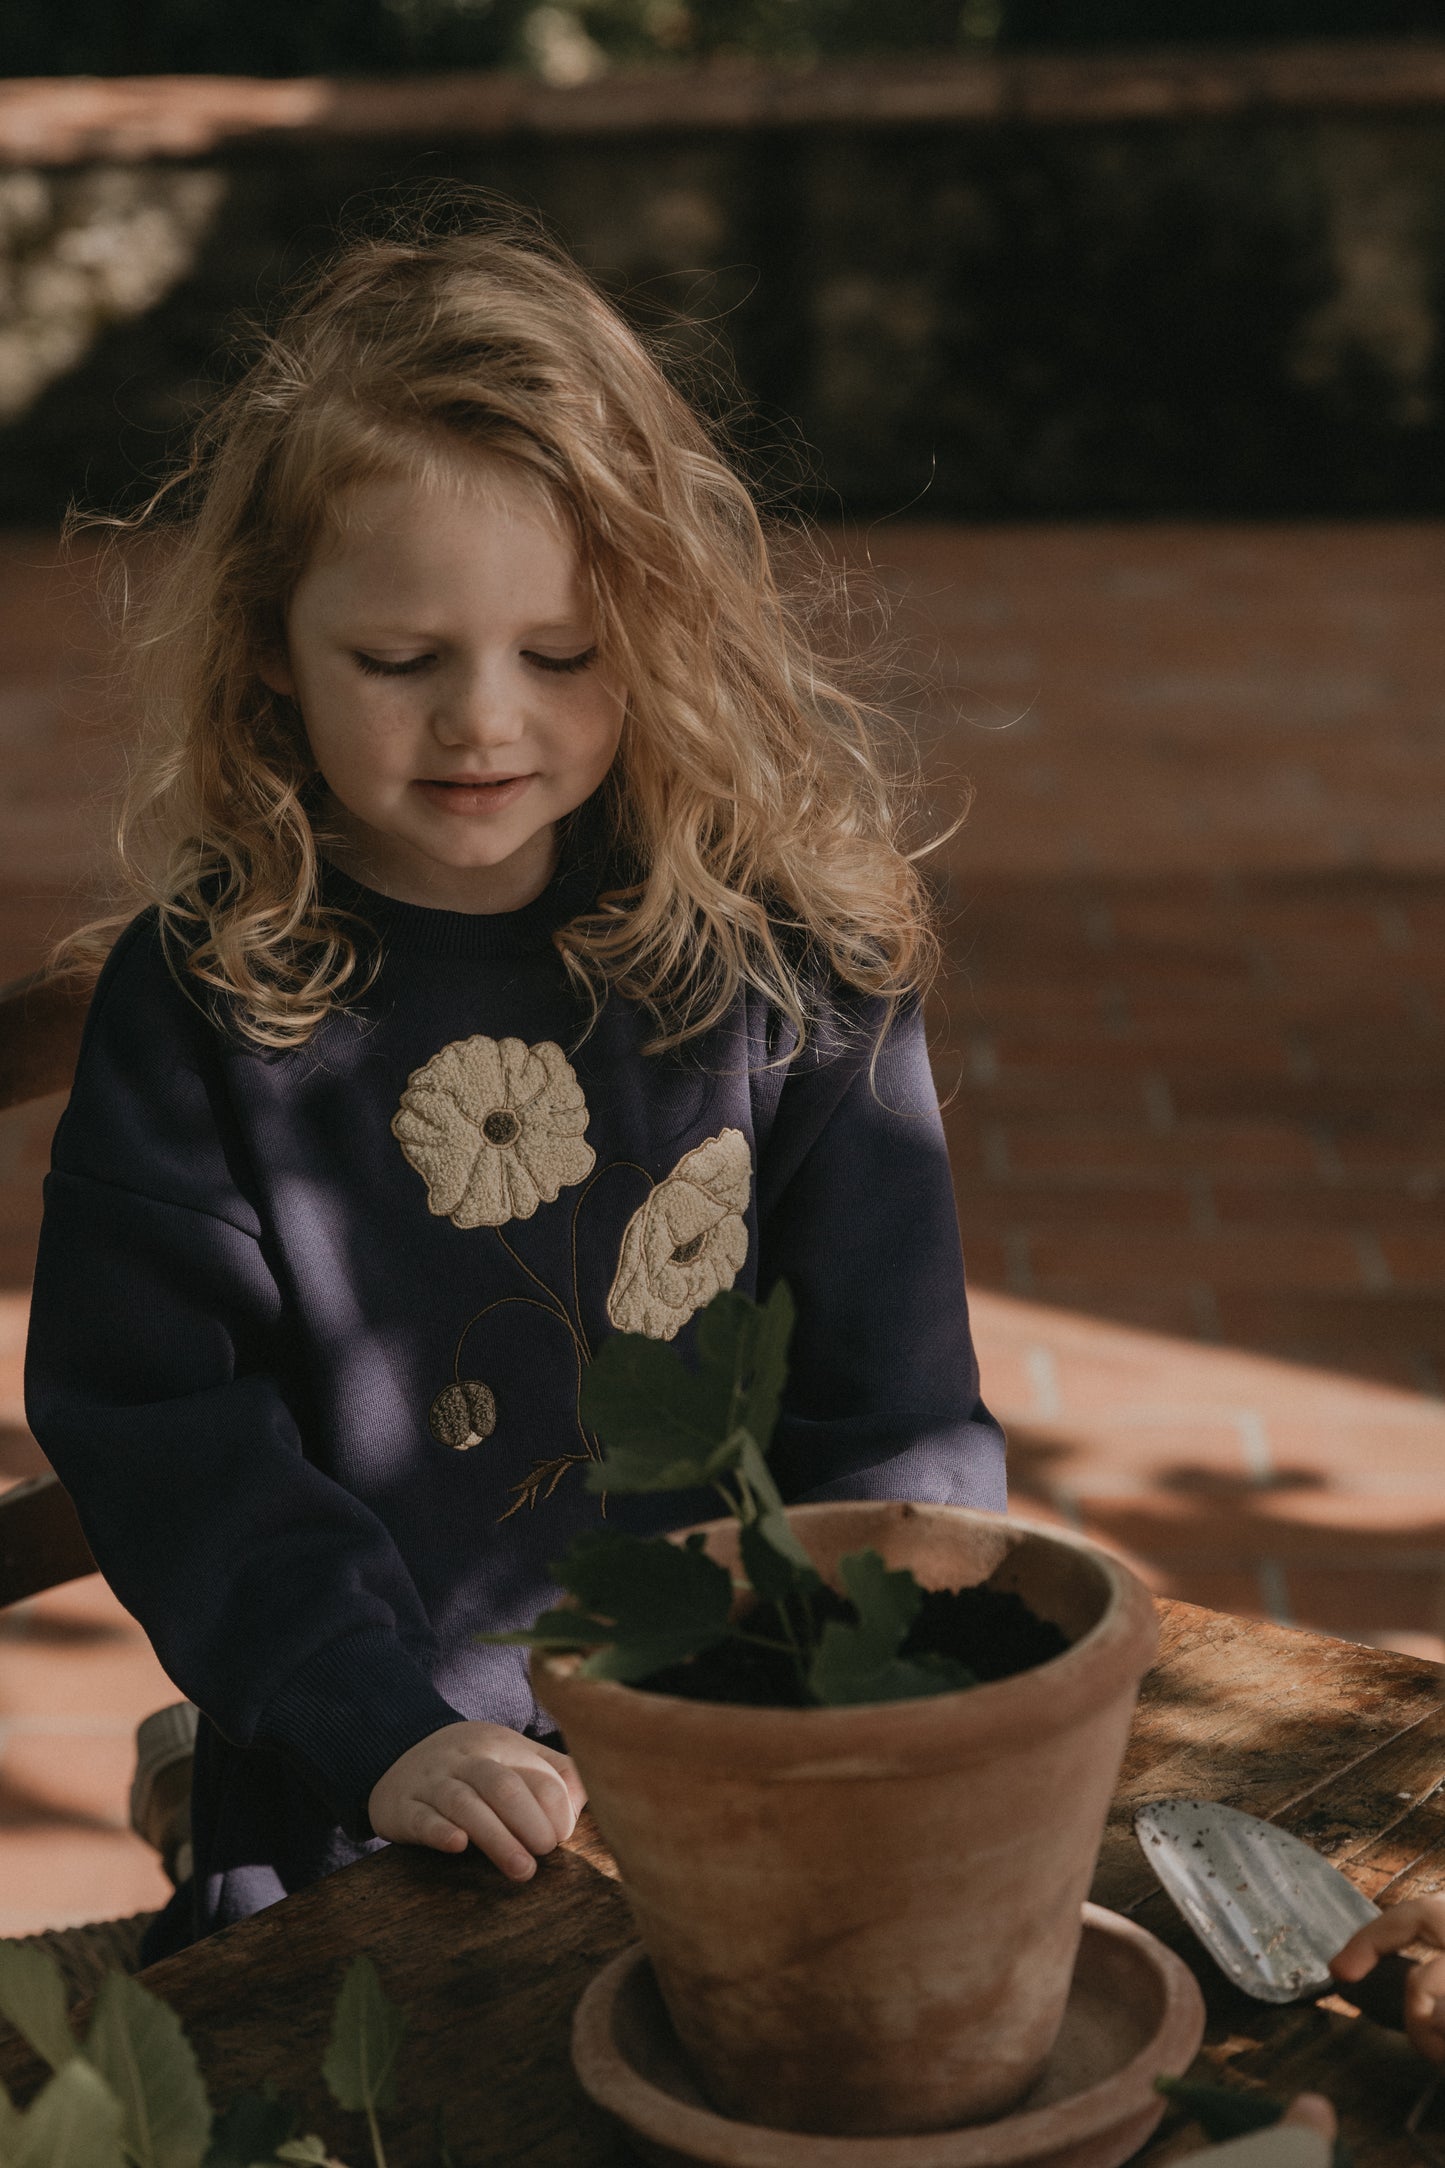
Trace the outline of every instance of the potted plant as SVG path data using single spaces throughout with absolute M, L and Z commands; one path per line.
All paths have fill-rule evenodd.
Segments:
M 531 1641 L 534 1688 L 565 1736 L 619 1870 L 673 2027 L 716 2109 L 781 2130 L 852 2135 L 928 2132 L 1004 2114 L 1039 2076 L 1063 2017 L 1088 1889 L 1141 1678 L 1158 1645 L 1153 1600 L 1124 1566 L 1082 1539 L 977 1511 L 893 1502 L 783 1507 L 765 1461 L 784 1381 L 793 1304 L 780 1284 L 762 1309 L 733 1290 L 717 1296 L 700 1318 L 695 1369 L 670 1346 L 634 1333 L 609 1338 L 583 1378 L 582 1415 L 606 1449 L 588 1481 L 610 1494 L 710 1486 L 727 1505 L 727 1517 L 671 1538 L 643 1539 L 609 1528 L 579 1538 L 556 1571 L 572 1602 L 514 1638 Z

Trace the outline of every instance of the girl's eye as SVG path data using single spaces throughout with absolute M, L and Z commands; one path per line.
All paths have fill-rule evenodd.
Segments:
M 364 673 L 381 677 L 401 677 L 415 674 L 429 665 L 434 659 L 431 654 L 425 654 L 399 662 L 388 662 L 358 651 L 353 658 Z
M 523 651 L 524 659 L 540 669 L 548 672 L 567 674 L 580 672 L 588 667 L 597 657 L 596 644 L 571 657 L 560 657 L 550 656 L 534 651 Z

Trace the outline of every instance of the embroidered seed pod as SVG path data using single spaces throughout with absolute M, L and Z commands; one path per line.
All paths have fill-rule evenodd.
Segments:
M 429 1427 L 436 1442 L 459 1451 L 471 1448 L 492 1434 L 497 1422 L 496 1399 L 490 1387 L 480 1380 L 465 1380 L 445 1387 L 435 1398 L 429 1412 Z
M 561 1189 L 585 1180 L 596 1158 L 583 1136 L 589 1119 L 582 1088 L 560 1047 L 549 1041 L 530 1047 L 514 1037 L 498 1040 L 478 1035 L 449 1045 L 411 1075 L 391 1127 L 409 1162 L 426 1180 L 429 1210 L 463 1228 L 504 1225 L 512 1220 L 530 1218 L 541 1202 L 554 1202 Z
M 607 1314 L 614 1327 L 670 1341 L 688 1320 L 718 1292 L 732 1285 L 747 1256 L 748 1238 L 744 1216 L 750 1196 L 751 1160 L 744 1134 L 730 1127 L 686 1153 L 666 1179 L 656 1185 L 625 1229 L 617 1273 L 608 1297 Z

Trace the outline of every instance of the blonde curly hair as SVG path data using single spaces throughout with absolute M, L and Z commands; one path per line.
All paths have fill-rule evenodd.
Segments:
M 126 566 L 125 668 L 138 682 L 141 735 L 117 836 L 128 900 L 154 905 L 177 976 L 226 1000 L 241 1032 L 263 1047 L 294 1048 L 368 982 L 368 949 L 321 894 L 316 771 L 297 709 L 265 685 L 258 664 L 283 639 L 287 603 L 315 545 L 353 484 L 434 466 L 460 447 L 506 464 L 540 487 L 565 520 L 596 618 L 600 659 L 630 689 L 619 752 L 607 785 L 622 846 L 638 877 L 552 936 L 571 977 L 597 1008 L 610 988 L 647 1008 L 658 1053 L 715 1026 L 745 983 L 775 1005 L 806 1045 L 826 974 L 883 1003 L 883 1024 L 933 976 L 938 948 L 915 858 L 898 839 L 917 779 L 881 709 L 848 690 L 822 662 L 807 609 L 785 598 L 754 498 L 651 353 L 570 259 L 523 219 L 448 217 L 412 217 L 344 241 L 199 428 L 188 459 L 134 519 L 115 522 L 123 540 L 154 534 L 159 547 Z M 64 963 L 97 962 L 122 920 L 111 916 L 63 943 Z

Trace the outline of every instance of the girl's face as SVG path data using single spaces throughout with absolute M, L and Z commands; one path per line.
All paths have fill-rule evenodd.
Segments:
M 330 824 L 342 839 L 336 858 L 361 881 L 403 901 L 470 912 L 508 912 L 536 898 L 556 864 L 555 823 L 586 800 L 606 775 L 618 747 L 626 695 L 594 661 L 595 630 L 565 528 L 506 465 L 462 456 L 454 475 L 432 484 L 399 477 L 359 484 L 348 494 L 346 527 L 320 545 L 301 575 L 287 612 L 285 653 L 267 661 L 264 680 L 297 702 L 315 761 L 330 791 Z

